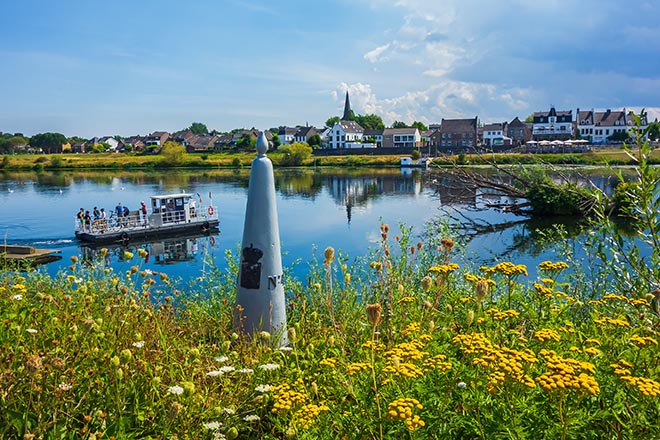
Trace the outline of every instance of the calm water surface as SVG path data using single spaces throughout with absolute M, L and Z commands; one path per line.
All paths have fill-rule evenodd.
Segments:
M 465 231 L 472 236 L 467 253 L 482 264 L 505 259 L 534 266 L 540 261 L 557 257 L 552 250 L 540 247 L 533 232 L 536 227 L 546 227 L 557 220 L 552 218 L 531 223 L 525 218 L 486 209 L 486 195 L 461 192 L 454 182 L 440 174 L 407 169 L 372 169 L 344 170 L 340 169 L 298 170 L 276 169 L 275 174 L 283 262 L 296 276 L 304 277 L 311 259 L 322 258 L 323 249 L 329 245 L 351 258 L 364 255 L 379 244 L 381 222 L 390 224 L 393 236 L 397 234 L 399 223 L 413 228 L 415 238 L 424 232 L 426 223 L 447 213 L 470 227 Z M 218 267 L 225 267 L 225 250 L 230 250 L 235 254 L 242 238 L 249 171 L 118 172 L 0 173 L 0 232 L 3 241 L 12 244 L 25 244 L 61 250 L 62 259 L 42 267 L 52 275 L 70 265 L 70 256 L 91 257 L 97 251 L 78 242 L 74 235 L 74 217 L 81 207 L 91 211 L 95 205 L 110 210 L 119 202 L 134 210 L 151 195 L 185 191 L 199 194 L 207 201 L 210 195 L 220 211 L 220 233 L 210 236 L 191 236 L 130 245 L 130 251 L 138 246 L 149 250 L 149 260 L 142 266 L 185 280 L 200 276 L 211 258 Z M 110 247 L 110 263 L 116 271 L 125 270 L 138 261 L 125 262 L 121 260 L 124 248 Z M 604 178 L 601 185 L 610 185 Z

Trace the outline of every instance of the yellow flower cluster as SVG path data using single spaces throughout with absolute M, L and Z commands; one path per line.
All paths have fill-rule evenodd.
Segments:
M 541 342 L 544 342 L 552 339 L 553 340 L 559 342 L 561 339 L 558 333 L 555 331 L 551 329 L 542 329 L 537 331 L 536 331 L 534 335 L 534 338 Z
M 478 276 L 470 274 L 464 274 L 464 279 L 469 282 L 477 283 L 480 281 L 485 281 L 488 285 L 492 286 L 496 286 L 496 281 L 489 278 L 485 278 Z
M 624 319 L 616 319 L 605 316 L 604 316 L 599 319 L 595 319 L 594 322 L 598 324 L 611 324 L 617 326 L 630 328 L 632 326 Z
M 402 420 L 410 431 L 413 431 L 421 427 L 425 426 L 425 422 L 417 415 L 412 414 L 414 409 L 422 410 L 423 408 L 419 401 L 413 398 L 400 398 L 388 404 L 388 408 L 387 417 L 390 419 L 398 419 Z
M 398 304 L 410 303 L 415 302 L 415 298 L 410 296 L 407 296 L 400 299 L 399 298 Z
M 23 284 L 19 284 L 21 283 L 12 285 L 12 289 L 19 294 L 26 294 L 27 292 L 27 287 Z
M 638 389 L 645 396 L 655 397 L 660 395 L 660 383 L 648 378 L 636 376 L 632 376 L 629 368 L 632 368 L 632 364 L 624 360 L 619 360 L 619 363 L 610 365 L 614 370 L 614 373 L 629 385 Z
M 396 358 L 405 361 L 421 360 L 430 353 L 421 350 L 425 344 L 418 340 L 414 340 L 409 342 L 405 342 L 398 344 L 391 349 L 385 352 L 385 357 L 392 359 Z
M 537 293 L 538 293 L 542 295 L 547 298 L 553 298 L 554 294 L 554 289 L 551 288 L 539 283 L 533 283 L 533 286 Z
M 585 344 L 594 344 L 599 346 L 601 345 L 600 341 L 594 338 L 589 338 L 584 341 Z
M 446 372 L 452 368 L 452 364 L 446 360 L 446 355 L 438 354 L 432 358 L 426 359 L 423 363 L 423 368 L 428 369 L 426 370 L 433 369 L 437 369 Z
M 298 379 L 294 382 L 293 387 L 286 383 L 272 387 L 269 391 L 273 396 L 275 402 L 271 411 L 274 413 L 280 413 L 288 411 L 293 407 L 301 404 L 308 398 L 307 394 L 304 390 L 300 391 L 296 390 L 302 388 L 303 383 L 302 379 Z
M 369 369 L 370 365 L 367 363 L 362 362 L 358 362 L 356 363 L 352 363 L 348 365 L 346 370 L 348 374 L 352 374 L 361 371 Z
M 447 274 L 456 271 L 459 267 L 459 265 L 455 263 L 448 263 L 450 264 L 446 264 L 437 266 L 433 266 L 428 269 L 428 272 L 438 274 Z
M 374 340 L 368 340 L 362 344 L 361 347 L 366 349 L 378 351 L 385 349 L 385 345 L 381 343 L 373 341 Z
M 507 379 L 520 383 L 531 388 L 535 387 L 534 381 L 524 372 L 526 364 L 533 364 L 539 361 L 532 351 L 528 349 L 521 351 L 499 346 L 493 343 L 480 333 L 468 334 L 454 336 L 453 341 L 463 346 L 461 348 L 465 353 L 481 355 L 473 360 L 473 364 L 492 370 L 488 377 L 488 389 L 492 392 Z
M 486 315 L 487 314 L 495 321 L 500 321 L 509 318 L 513 318 L 519 316 L 518 312 L 512 309 L 504 311 L 500 311 L 495 308 L 491 308 L 486 311 Z
M 521 275 L 528 276 L 526 265 L 522 264 L 516 265 L 510 262 L 501 262 L 492 267 L 488 268 L 482 268 L 483 271 L 488 274 L 497 273 L 510 277 Z
M 383 373 L 393 374 L 397 376 L 401 376 L 413 379 L 423 376 L 423 372 L 420 368 L 415 365 L 411 363 L 405 362 L 394 362 L 385 366 L 382 370 Z
M 644 347 L 648 346 L 652 344 L 656 346 L 658 345 L 658 344 L 657 340 L 651 337 L 645 337 L 637 335 L 634 335 L 630 337 L 630 341 L 639 347 Z
M 421 326 L 419 322 L 413 322 L 407 326 L 402 332 L 402 336 L 405 337 L 409 336 L 410 334 L 417 333 L 421 330 Z
M 583 390 L 590 394 L 597 394 L 600 390 L 599 385 L 595 378 L 586 373 L 595 373 L 595 368 L 593 364 L 576 360 L 571 358 L 564 358 L 558 355 L 554 351 L 542 349 L 539 353 L 544 359 L 549 370 L 535 379 L 546 392 L 551 392 L 558 389 L 574 389 L 578 391 Z
M 308 429 L 314 424 L 315 420 L 319 415 L 323 411 L 329 411 L 329 407 L 325 405 L 308 404 L 300 408 L 293 416 L 293 423 L 296 427 L 304 429 Z
M 370 268 L 371 268 L 377 271 L 381 271 L 383 266 L 381 262 L 375 261 L 370 263 Z
M 554 263 L 550 261 L 544 261 L 539 264 L 539 268 L 542 270 L 552 272 L 558 272 L 562 270 L 566 269 L 570 266 L 567 263 L 560 261 Z
M 331 357 L 333 358 L 326 358 L 320 361 L 319 364 L 320 365 L 322 366 L 326 366 L 330 368 L 334 368 L 335 367 L 337 363 L 337 358 L 335 357 Z
M 635 298 L 629 298 L 622 295 L 610 294 L 612 293 L 601 296 L 603 300 L 610 300 L 614 302 L 617 301 L 623 302 L 635 306 L 641 305 L 642 306 L 649 306 L 650 304 L 648 300 L 641 298 L 633 299 Z

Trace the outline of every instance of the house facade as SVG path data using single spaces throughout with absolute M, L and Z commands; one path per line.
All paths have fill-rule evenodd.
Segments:
M 481 139 L 483 145 L 492 148 L 499 148 L 512 145 L 512 139 L 505 135 L 508 123 L 504 122 L 505 123 L 493 123 L 484 125 L 481 129 L 482 136 Z
M 295 141 L 295 137 L 298 131 L 298 128 L 292 127 L 280 126 L 278 132 L 278 136 L 282 144 L 290 144 Z
M 533 116 L 533 126 L 532 133 L 533 139 L 537 141 L 546 140 L 567 140 L 571 138 L 573 134 L 573 125 L 572 110 L 566 111 L 556 111 L 553 106 L 548 112 L 535 112 Z
M 415 148 L 421 146 L 421 136 L 419 130 L 413 127 L 411 128 L 387 128 L 383 130 L 382 145 L 383 148 Z
M 618 132 L 626 132 L 635 125 L 634 120 L 628 116 L 626 109 L 613 111 L 609 109 L 603 112 L 597 112 L 592 109 L 588 111 L 581 111 L 578 107 L 576 126 L 581 138 L 588 140 L 594 144 L 604 144 L 610 142 L 610 137 Z M 647 121 L 643 121 L 644 127 Z
M 303 127 L 299 127 L 297 131 L 294 136 L 294 142 L 300 142 L 309 143 L 309 139 L 315 134 L 317 134 L 317 130 L 312 126 L 307 126 Z
M 384 129 L 364 129 L 363 139 L 369 139 L 373 143 L 379 148 L 383 146 L 383 135 Z
M 169 139 L 169 132 L 158 131 L 160 132 L 154 132 L 147 136 L 145 140 L 143 141 L 146 146 L 151 146 L 156 145 L 162 147 Z
M 328 134 L 328 145 L 330 149 L 347 148 L 353 148 L 355 143 L 361 143 L 364 135 L 364 129 L 354 121 L 347 121 L 343 120 L 334 124 Z
M 528 126 L 517 117 L 507 124 L 506 131 L 506 136 L 512 139 L 513 145 L 520 145 L 526 142 L 531 139 L 531 131 Z
M 478 139 L 478 117 L 470 119 L 442 119 L 440 129 L 436 130 L 431 136 L 431 148 L 436 152 L 454 153 L 452 152 L 463 151 L 476 148 Z

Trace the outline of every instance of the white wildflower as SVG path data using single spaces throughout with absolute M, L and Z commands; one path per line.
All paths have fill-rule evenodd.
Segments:
M 279 369 L 277 368 L 281 367 L 277 364 L 272 363 L 269 363 L 261 365 L 260 364 L 259 368 L 266 371 Z
M 250 414 L 251 415 L 246 415 L 243 419 L 244 421 L 249 422 L 255 422 L 260 420 L 260 418 L 258 415 Z
M 467 384 L 464 382 L 459 382 L 457 385 L 458 388 L 466 388 Z
M 22 300 L 23 299 L 23 295 L 19 294 L 15 294 L 17 295 L 12 296 L 12 299 L 18 301 Z
M 220 428 L 222 425 L 222 423 L 217 421 L 213 421 L 211 422 L 203 423 L 203 427 L 208 430 L 212 430 L 214 431 L 220 429 Z
M 226 373 L 233 372 L 235 371 L 235 367 L 231 366 L 223 366 L 219 368 L 219 372 L 220 370 L 223 374 Z
M 247 368 L 243 368 L 239 370 L 237 370 L 238 373 L 247 374 L 251 374 L 255 371 L 253 369 Z
M 214 358 L 216 362 L 220 362 L 223 363 L 228 361 L 230 359 L 226 356 L 218 356 Z
M 215 377 L 220 375 L 223 374 L 221 371 L 215 370 L 213 371 L 208 371 L 206 375 L 211 377 Z
M 254 391 L 262 393 L 266 392 L 272 388 L 272 386 L 268 384 L 264 384 L 256 387 Z
M 73 385 L 63 382 L 59 384 L 58 387 L 60 390 L 67 391 L 71 389 Z
M 233 415 L 235 414 L 235 410 L 234 409 L 225 407 L 225 408 L 222 409 L 222 412 L 228 415 Z
M 293 350 L 293 348 L 288 346 L 283 346 L 285 347 L 280 347 L 279 350 L 285 352 L 289 352 Z
M 167 391 L 172 394 L 176 395 L 180 395 L 183 394 L 184 390 L 181 386 L 170 386 Z
M 27 332 L 31 334 L 35 334 L 39 332 L 35 329 L 29 328 L 25 330 L 27 331 Z
M 143 341 L 138 341 L 133 343 L 132 346 L 136 348 L 143 348 L 145 341 L 141 340 Z

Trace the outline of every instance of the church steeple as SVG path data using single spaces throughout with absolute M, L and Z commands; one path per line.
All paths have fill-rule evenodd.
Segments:
M 351 112 L 349 96 L 348 90 L 347 89 L 346 94 L 345 103 L 343 116 L 342 116 L 341 120 L 346 120 L 344 121 L 350 120 L 351 116 Z

